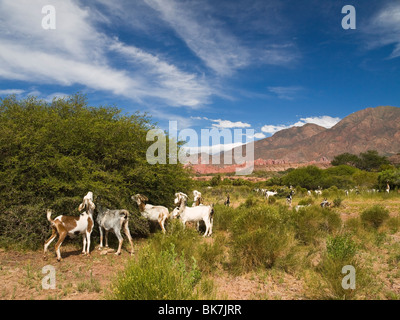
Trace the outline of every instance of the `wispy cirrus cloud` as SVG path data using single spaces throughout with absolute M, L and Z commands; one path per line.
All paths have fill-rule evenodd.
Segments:
M 390 45 L 394 45 L 394 48 L 389 58 L 396 58 L 400 56 L 400 3 L 394 2 L 385 6 L 374 15 L 372 17 L 369 22 L 363 29 L 364 33 L 368 36 L 367 42 L 370 49 Z
M 165 20 L 175 31 L 186 44 L 190 50 L 210 68 L 215 71 L 218 75 L 227 76 L 240 69 L 256 63 L 278 65 L 286 65 L 299 57 L 293 47 L 293 43 L 272 43 L 269 45 L 257 47 L 249 47 L 234 34 L 224 27 L 224 24 L 215 17 L 222 12 L 216 13 L 207 8 L 207 1 L 193 1 L 179 2 L 175 0 L 145 0 L 146 3 L 160 14 L 161 18 Z
M 300 86 L 270 86 L 272 87 L 268 87 L 268 91 L 276 95 L 279 99 L 290 100 L 294 100 L 300 92 L 304 90 L 305 89 Z
M 102 23 L 108 23 L 107 19 L 96 11 L 82 6 L 78 2 L 70 0 L 53 0 L 52 4 L 58 13 L 56 30 L 44 30 L 41 25 L 43 17 L 40 9 L 49 2 L 45 0 L 32 1 L 24 0 L 17 1 L 5 0 L 0 3 L 0 78 L 38 84 L 48 84 L 64 86 L 82 85 L 93 90 L 104 91 L 142 103 L 150 101 L 158 101 L 159 105 L 181 106 L 195 108 L 206 103 L 213 92 L 205 81 L 196 74 L 183 71 L 171 63 L 167 62 L 148 52 L 122 43 L 102 32 L 98 26 Z M 129 67 L 120 67 L 121 63 L 117 66 L 109 57 L 118 52 Z

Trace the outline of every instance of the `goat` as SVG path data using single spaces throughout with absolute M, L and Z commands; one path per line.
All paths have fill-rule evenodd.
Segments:
M 211 236 L 212 232 L 214 210 L 212 206 L 203 205 L 195 207 L 186 207 L 187 199 L 187 195 L 181 192 L 175 193 L 175 198 L 174 202 L 179 208 L 177 211 L 176 208 L 173 212 L 173 218 L 180 218 L 182 222 L 184 227 L 186 226 L 186 222 L 195 222 L 204 221 L 206 228 L 206 230 L 203 236 Z
M 289 194 L 286 198 L 286 202 L 291 208 L 292 204 L 292 197 L 295 192 L 292 190 L 291 190 Z
M 270 191 L 266 191 L 265 193 L 265 197 L 266 197 L 268 201 L 270 196 L 274 196 L 278 194 L 278 192 L 274 191 L 275 192 Z
M 386 192 L 389 193 L 390 193 L 390 187 L 389 183 L 387 183 Z
M 111 210 L 107 208 L 102 208 L 99 201 L 99 196 L 97 199 L 97 208 L 98 214 L 95 221 L 99 224 L 100 238 L 100 243 L 99 250 L 103 250 L 103 231 L 105 231 L 105 244 L 108 249 L 108 234 L 111 230 L 117 237 L 119 242 L 119 246 L 116 255 L 120 255 L 123 241 L 123 238 L 121 234 L 121 230 L 125 230 L 124 231 L 130 243 L 131 247 L 131 256 L 134 252 L 133 243 L 129 228 L 129 211 L 124 209 L 116 210 Z
M 322 195 L 322 191 L 320 190 L 315 190 L 315 193 L 317 196 Z
M 325 198 L 323 202 L 320 203 L 322 204 L 320 204 L 322 208 L 330 207 L 331 205 L 331 203 L 327 201 L 327 198 Z
M 194 199 L 194 203 L 193 201 L 192 207 L 198 206 L 200 205 L 202 200 L 201 193 L 199 191 L 195 190 L 193 192 Z
M 226 199 L 224 203 L 225 206 L 229 207 L 230 205 L 230 195 L 228 194 Z
M 143 217 L 151 221 L 153 221 L 158 222 L 161 228 L 163 233 L 166 233 L 165 226 L 165 222 L 168 217 L 169 219 L 169 212 L 167 208 L 163 206 L 156 206 L 149 204 L 144 203 L 147 202 L 148 198 L 143 195 L 137 194 L 131 197 L 131 199 L 135 201 L 137 203 L 140 212 Z
M 90 255 L 90 238 L 93 228 L 94 223 L 93 216 L 95 205 L 93 202 L 93 192 L 89 192 L 83 199 L 83 202 L 79 206 L 79 211 L 86 209 L 79 217 L 61 215 L 52 220 L 51 218 L 52 212 L 49 208 L 47 211 L 47 220 L 50 222 L 52 230 L 52 236 L 44 243 L 44 259 L 47 259 L 46 255 L 48 247 L 58 234 L 59 238 L 55 246 L 57 261 L 61 262 L 61 257 L 60 248 L 67 235 L 73 238 L 75 236 L 79 234 L 83 234 L 83 248 L 82 255 Z

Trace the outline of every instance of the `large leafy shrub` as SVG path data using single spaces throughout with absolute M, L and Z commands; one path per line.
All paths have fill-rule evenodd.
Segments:
M 155 126 L 147 116 L 137 113 L 126 115 L 114 107 L 89 107 L 83 95 L 76 95 L 63 99 L 55 99 L 50 103 L 31 97 L 24 100 L 18 100 L 13 96 L 0 100 L 0 244 L 5 245 L 18 242 L 32 248 L 40 246 L 49 233 L 49 227 L 45 216 L 46 208 L 52 208 L 55 215 L 64 214 L 78 214 L 77 207 L 88 190 L 102 197 L 102 205 L 112 208 L 127 208 L 131 213 L 131 231 L 135 234 L 148 234 L 148 223 L 138 216 L 137 207 L 129 197 L 137 192 L 147 196 L 151 202 L 172 207 L 174 191 L 180 190 L 187 193 L 191 182 L 185 169 L 180 165 L 150 165 L 146 160 L 146 151 L 153 142 L 146 142 L 146 133 Z

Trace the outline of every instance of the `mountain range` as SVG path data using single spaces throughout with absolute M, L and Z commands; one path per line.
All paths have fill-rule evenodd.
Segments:
M 315 164 L 321 167 L 326 167 L 335 156 L 344 153 L 358 154 L 370 150 L 376 150 L 382 155 L 391 156 L 400 153 L 400 107 L 381 106 L 374 108 L 368 108 L 351 114 L 343 119 L 331 128 L 326 128 L 313 124 L 307 124 L 301 127 L 293 127 L 279 131 L 270 137 L 254 142 L 254 163 L 256 168 L 274 171 L 311 164 Z M 234 172 L 238 165 L 212 165 L 198 164 L 192 166 L 195 172 L 200 173 Z M 223 153 L 226 155 L 233 150 Z

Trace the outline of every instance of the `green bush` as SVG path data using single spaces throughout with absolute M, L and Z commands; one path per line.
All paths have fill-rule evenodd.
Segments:
M 340 207 L 342 203 L 343 199 L 341 198 L 335 198 L 333 201 L 333 203 L 335 207 Z
M 139 252 L 138 259 L 131 259 L 127 266 L 114 282 L 108 298 L 116 300 L 191 300 L 199 298 L 199 293 L 194 289 L 201 279 L 201 273 L 197 266 L 196 260 L 193 259 L 191 264 L 187 265 L 183 252 L 180 256 L 175 251 L 174 245 L 170 249 L 159 252 L 149 247 L 145 247 Z
M 236 218 L 237 212 L 234 208 L 225 206 L 226 205 L 215 205 L 214 208 L 214 213 L 215 211 L 214 217 L 213 230 L 219 230 L 228 231 L 230 228 L 232 224 L 234 219 Z
M 368 209 L 364 210 L 361 214 L 361 219 L 365 226 L 371 227 L 377 229 L 389 218 L 389 211 L 383 207 L 379 205 L 374 205 L 374 206 Z
M 156 127 L 147 116 L 136 113 L 132 115 L 123 115 L 119 109 L 112 107 L 89 107 L 83 95 L 75 95 L 68 98 L 54 100 L 50 103 L 31 97 L 24 100 L 18 100 L 13 96 L 0 100 L 0 244 L 5 245 L 17 244 L 31 248 L 43 245 L 43 240 L 50 235 L 49 223 L 46 219 L 46 208 L 52 208 L 55 215 L 65 214 L 78 216 L 77 208 L 85 194 L 89 191 L 101 196 L 104 206 L 112 208 L 124 208 L 132 212 L 131 232 L 135 235 L 148 235 L 148 224 L 132 213 L 139 211 L 130 198 L 132 194 L 143 193 L 154 203 L 171 206 L 175 190 L 186 192 L 192 189 L 188 171 L 181 165 L 150 165 L 146 159 L 146 151 L 153 142 L 146 141 L 147 131 Z
M 343 300 L 356 299 L 368 295 L 368 288 L 373 285 L 371 275 L 372 271 L 364 267 L 359 261 L 356 256 L 358 247 L 348 234 L 343 234 L 332 237 L 328 237 L 326 251 L 321 262 L 316 266 L 316 278 L 308 282 L 310 297 L 314 299 L 335 299 Z M 355 288 L 344 288 L 342 285 L 345 275 L 343 269 L 346 265 L 354 268 L 355 272 Z
M 312 205 L 314 202 L 313 198 L 309 197 L 308 197 L 304 199 L 301 199 L 298 203 L 298 205 L 302 205 L 306 206 L 308 205 Z
M 268 206 L 258 206 L 247 209 L 243 209 L 233 224 L 232 233 L 232 262 L 238 271 L 248 271 L 260 268 L 271 268 L 276 263 L 277 259 L 287 255 L 295 242 L 293 232 L 284 221 L 279 212 L 279 208 Z
M 327 254 L 331 259 L 339 260 L 344 262 L 349 261 L 354 257 L 357 251 L 357 246 L 355 242 L 351 240 L 350 236 L 346 235 L 338 235 L 334 237 L 328 237 L 327 242 Z
M 294 228 L 295 232 L 296 238 L 305 244 L 314 244 L 318 242 L 319 238 L 327 234 L 329 234 L 337 230 L 341 227 L 341 220 L 339 214 L 333 210 L 328 209 L 317 206 L 311 206 L 297 212 L 294 210 L 291 217 L 291 222 Z

